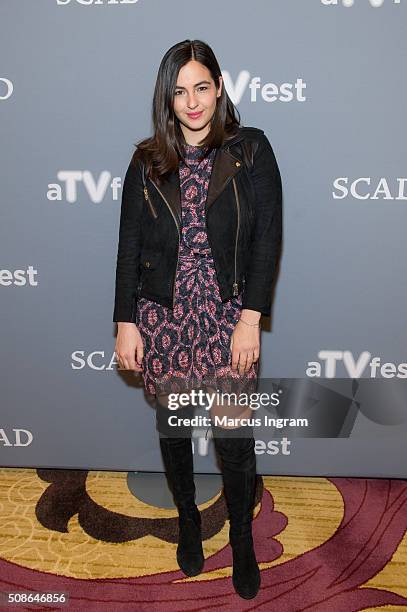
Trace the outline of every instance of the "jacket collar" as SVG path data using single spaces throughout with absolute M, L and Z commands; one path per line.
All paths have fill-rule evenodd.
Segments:
M 229 151 L 230 147 L 244 138 L 243 129 L 239 127 L 237 133 L 231 137 L 225 140 L 221 147 L 217 150 L 214 159 L 213 166 L 209 183 L 205 208 L 206 212 L 222 192 L 231 179 L 239 172 L 242 167 L 243 163 L 242 159 Z M 173 172 L 159 185 L 159 190 L 171 208 L 179 227 L 181 226 L 181 212 L 180 191 L 179 172 Z

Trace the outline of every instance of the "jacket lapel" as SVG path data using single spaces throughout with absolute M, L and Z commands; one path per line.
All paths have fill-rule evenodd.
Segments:
M 221 148 L 216 152 L 210 179 L 206 203 L 205 208 L 208 209 L 220 195 L 228 183 L 239 171 L 242 165 L 242 161 L 223 148 Z
M 231 179 L 239 172 L 244 162 L 235 155 L 230 153 L 228 148 L 243 138 L 240 129 L 238 134 L 224 143 L 216 152 L 210 179 L 205 207 L 206 211 L 212 205 L 222 192 Z M 177 221 L 179 228 L 181 225 L 181 209 L 179 172 L 173 172 L 157 187 L 169 205 Z

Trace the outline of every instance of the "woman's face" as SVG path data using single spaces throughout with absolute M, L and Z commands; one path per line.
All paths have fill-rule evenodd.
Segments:
M 190 144 L 198 144 L 207 134 L 210 130 L 210 122 L 216 108 L 216 99 L 221 95 L 222 81 L 221 76 L 218 90 L 209 70 L 204 65 L 195 60 L 191 60 L 180 69 L 177 80 L 174 97 L 174 112 L 180 123 L 186 141 Z

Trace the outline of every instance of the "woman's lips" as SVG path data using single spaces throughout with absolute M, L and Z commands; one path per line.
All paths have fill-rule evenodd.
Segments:
M 202 115 L 203 111 L 196 113 L 187 113 L 188 117 L 191 119 L 196 119 L 200 117 Z

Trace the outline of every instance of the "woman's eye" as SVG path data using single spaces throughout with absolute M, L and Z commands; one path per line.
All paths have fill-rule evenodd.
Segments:
M 201 86 L 197 88 L 199 92 L 208 90 L 208 86 Z M 184 93 L 183 90 L 176 90 L 175 92 L 175 96 L 176 95 Z

